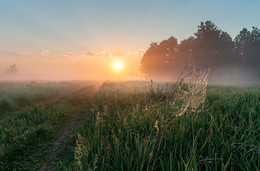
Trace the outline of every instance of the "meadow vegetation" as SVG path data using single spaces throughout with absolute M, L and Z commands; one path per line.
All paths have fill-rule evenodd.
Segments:
M 0 82 L 0 112 L 3 113 L 11 112 L 25 107 L 30 106 L 37 104 L 44 103 L 53 99 L 55 99 L 68 92 L 71 92 L 76 89 L 83 85 L 80 84 L 75 82 L 37 82 L 34 81 L 30 82 Z M 1 114 L 0 118 L 3 116 Z
M 260 86 L 245 87 L 208 85 L 204 108 L 198 112 L 187 111 L 184 115 L 178 117 L 172 105 L 174 94 L 168 96 L 173 83 L 154 83 L 154 87 L 151 87 L 149 82 L 107 82 L 102 84 L 95 96 L 81 112 L 82 118 L 80 122 L 71 129 L 67 137 L 68 140 L 64 148 L 57 150 L 59 163 L 54 169 L 65 170 L 192 170 L 258 170 L 260 163 Z M 39 104 L 23 109 L 12 112 L 6 112 L 5 116 L 18 116 L 13 119 L 1 122 L 0 129 L 0 141 L 1 147 L 0 166 L 2 170 L 18 168 L 29 169 L 39 169 L 44 162 L 44 155 L 35 155 L 44 146 L 49 146 L 48 141 L 64 126 L 65 120 L 69 120 L 72 114 L 90 98 L 91 87 L 85 84 L 85 88 L 81 88 L 61 96 L 55 100 Z M 46 91 L 51 91 L 57 87 L 49 86 Z
M 117 85 L 105 85 L 101 89 L 106 90 L 100 92 L 96 97 L 95 101 L 87 114 L 86 120 L 79 130 L 76 141 L 74 157 L 75 162 L 71 167 L 76 170 L 176 170 L 257 170 L 260 163 L 260 119 L 259 115 L 260 107 L 260 89 L 255 87 L 247 88 L 228 86 L 208 86 L 205 107 L 201 112 L 195 113 L 186 112 L 184 116 L 176 117 L 176 113 L 173 113 L 169 102 L 162 105 L 155 105 L 164 93 L 162 89 L 157 89 L 152 95 L 150 91 L 137 93 L 124 91 L 130 88 L 125 85 L 121 86 L 119 82 Z
M 92 91 L 90 86 L 92 83 L 77 82 L 39 83 L 33 82 L 29 83 L 25 82 L 26 83 L 0 83 L 0 90 L 1 94 L 0 99 L 1 104 L 0 111 L 1 111 L 0 120 L 0 170 L 4 170 L 18 168 L 23 170 L 28 168 L 29 170 L 33 167 L 30 163 L 36 162 L 40 166 L 43 159 L 44 155 L 35 158 L 34 153 L 40 152 L 63 126 L 66 120 L 68 120 L 75 111 L 82 106 L 82 105 L 88 97 L 87 95 L 88 91 Z

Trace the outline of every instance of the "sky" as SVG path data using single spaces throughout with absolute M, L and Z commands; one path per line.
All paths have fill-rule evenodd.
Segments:
M 172 36 L 176 37 L 180 43 L 180 41 L 189 37 L 195 33 L 200 22 L 210 20 L 216 24 L 220 29 L 229 33 L 234 38 L 244 27 L 249 29 L 253 26 L 260 27 L 260 22 L 259 18 L 260 14 L 260 0 L 183 0 L 185 1 L 177 0 L 133 0 L 129 1 L 117 0 L 97 0 L 93 1 L 79 0 L 0 0 L 0 77 L 4 78 L 9 77 L 5 75 L 7 67 L 12 64 L 16 64 L 19 71 L 19 76 L 23 77 L 45 79 L 94 79 L 139 78 L 139 67 L 141 57 L 152 41 L 161 41 Z M 124 67 L 122 71 L 114 71 L 112 67 L 114 61 L 121 61 Z

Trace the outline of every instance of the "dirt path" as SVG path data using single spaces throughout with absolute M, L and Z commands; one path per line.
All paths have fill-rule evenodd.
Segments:
M 46 161 L 39 170 L 42 171 L 55 169 L 55 168 L 58 164 L 59 160 L 58 159 L 57 153 L 62 149 L 63 149 L 68 141 L 67 136 L 71 129 L 77 126 L 80 122 L 84 116 L 82 114 L 83 111 L 90 105 L 94 98 L 100 86 L 100 84 L 95 84 L 97 85 L 93 86 L 93 91 L 91 91 L 91 95 L 88 95 L 91 97 L 88 97 L 86 103 L 79 108 L 66 123 L 64 123 L 65 126 L 59 131 L 54 139 L 48 144 L 50 144 L 47 149 L 45 149 L 44 153 L 47 156 L 43 157 L 47 160 Z

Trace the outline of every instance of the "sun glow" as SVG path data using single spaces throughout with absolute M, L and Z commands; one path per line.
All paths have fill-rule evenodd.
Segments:
M 114 62 L 114 69 L 119 71 L 120 70 L 122 69 L 122 63 L 118 61 Z

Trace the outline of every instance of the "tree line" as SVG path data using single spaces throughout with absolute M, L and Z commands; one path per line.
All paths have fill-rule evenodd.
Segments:
M 245 28 L 243 28 L 233 41 L 231 37 L 227 32 L 220 30 L 212 21 L 207 21 L 205 22 L 201 22 L 196 33 L 192 36 L 178 43 L 176 37 L 170 37 L 169 39 L 161 41 L 160 43 L 156 42 L 152 42 L 144 54 L 141 60 L 141 66 L 140 70 L 146 77 L 154 79 L 176 79 L 190 59 L 190 55 L 192 55 L 197 66 L 205 66 L 210 67 L 211 71 L 209 78 L 210 82 L 234 83 L 237 82 L 260 82 L 260 29 L 253 27 L 251 31 Z

